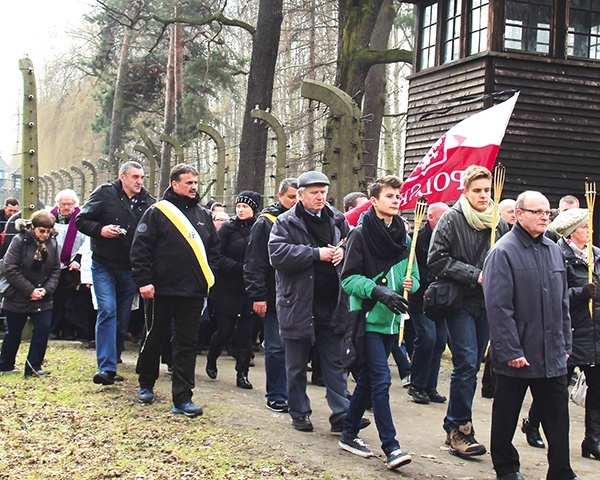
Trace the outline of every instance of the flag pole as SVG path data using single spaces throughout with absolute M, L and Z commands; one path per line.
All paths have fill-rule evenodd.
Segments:
M 425 217 L 427 210 L 427 202 L 425 197 L 421 197 L 416 204 L 414 212 L 414 225 L 413 234 L 405 279 L 411 278 L 414 262 L 416 249 L 416 245 L 420 227 L 422 222 Z M 399 345 L 402 343 L 404 326 L 404 316 L 402 316 L 399 332 Z M 408 300 L 409 291 L 405 289 L 403 293 L 404 298 Z
M 493 195 L 493 207 L 492 226 L 490 240 L 490 248 L 495 244 L 496 236 L 496 229 L 499 219 L 499 209 L 498 205 L 501 199 L 502 192 L 505 180 L 505 168 L 500 162 L 494 170 L 493 179 L 493 186 L 494 190 Z
M 596 194 L 596 183 L 586 179 L 585 186 L 585 194 L 588 211 L 588 230 L 589 234 L 588 243 L 588 280 L 591 284 L 593 281 L 594 259 L 593 254 L 593 221 L 594 209 Z M 589 308 L 590 314 L 593 318 L 594 300 L 593 298 L 589 300 Z

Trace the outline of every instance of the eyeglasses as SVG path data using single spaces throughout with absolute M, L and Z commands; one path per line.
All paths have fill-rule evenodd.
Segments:
M 536 210 L 524 208 L 520 208 L 520 210 L 532 213 L 532 214 L 540 217 L 543 216 L 548 216 L 548 217 L 553 213 L 549 210 Z
M 74 205 L 74 203 L 72 202 L 60 202 L 60 206 L 67 207 L 73 207 Z
M 48 234 L 52 233 L 53 229 L 52 228 L 36 227 L 34 228 L 41 234 Z

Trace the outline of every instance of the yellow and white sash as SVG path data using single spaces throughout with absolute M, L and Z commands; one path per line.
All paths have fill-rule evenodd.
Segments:
M 197 259 L 207 283 L 209 289 L 214 285 L 215 281 L 214 275 L 208 263 L 205 247 L 203 242 L 199 234 L 187 217 L 172 203 L 166 200 L 162 200 L 154 204 L 174 225 L 191 247 Z

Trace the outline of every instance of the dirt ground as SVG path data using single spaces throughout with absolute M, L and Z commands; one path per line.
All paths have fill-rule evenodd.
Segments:
M 364 459 L 341 450 L 338 445 L 339 437 L 329 433 L 328 410 L 323 387 L 309 385 L 308 390 L 313 409 L 312 420 L 316 430 L 310 434 L 292 429 L 290 415 L 272 412 L 265 407 L 265 381 L 262 353 L 256 353 L 256 367 L 251 368 L 249 377 L 254 386 L 254 390 L 241 390 L 235 386 L 234 360 L 224 355 L 219 360 L 219 378 L 213 382 L 205 375 L 206 356 L 198 356 L 194 402 L 203 406 L 206 412 L 220 413 L 212 418 L 220 424 L 229 426 L 242 435 L 247 434 L 257 438 L 256 448 L 266 456 L 273 455 L 284 456 L 314 472 L 323 471 L 322 477 L 337 479 L 391 477 L 415 479 L 486 480 L 496 479 L 489 454 L 472 460 L 465 460 L 450 454 L 444 444 L 445 434 L 441 426 L 446 404 L 418 405 L 411 401 L 406 389 L 402 387 L 396 368 L 392 364 L 393 382 L 390 394 L 394 419 L 401 447 L 413 457 L 412 463 L 393 472 L 386 469 L 374 423 L 361 432 L 361 437 L 379 457 Z M 571 422 L 571 459 L 573 468 L 580 478 L 590 480 L 600 478 L 600 465 L 597 461 L 581 458 L 580 445 L 583 434 L 583 409 L 570 402 Z M 517 430 L 514 443 L 521 455 L 521 471 L 526 480 L 541 480 L 545 478 L 547 466 L 546 450 L 536 449 L 527 445 L 524 434 Z M 474 405 L 474 422 L 478 440 L 489 447 L 491 400 L 479 396 L 479 386 Z M 137 394 L 137 380 L 133 374 L 137 353 L 137 345 L 128 344 L 124 355 L 126 383 L 131 388 L 132 396 Z M 170 378 L 164 373 L 156 386 L 157 401 L 147 409 L 170 409 Z M 446 360 L 440 375 L 439 391 L 447 396 L 449 384 L 450 370 Z M 526 397 L 524 413 L 529 406 L 530 397 Z M 372 411 L 365 414 L 373 421 Z M 354 387 L 350 381 L 349 390 Z

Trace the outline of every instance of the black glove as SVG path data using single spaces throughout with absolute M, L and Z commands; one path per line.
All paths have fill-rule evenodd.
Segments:
M 582 294 L 583 298 L 588 299 L 594 299 L 596 296 L 597 291 L 597 287 L 596 284 L 592 283 L 587 283 L 583 285 L 582 290 Z
M 390 289 L 386 287 L 382 286 L 376 286 L 371 295 L 372 298 L 382 303 L 389 308 L 392 312 L 396 314 L 405 313 L 408 307 L 408 302 L 404 297 Z

